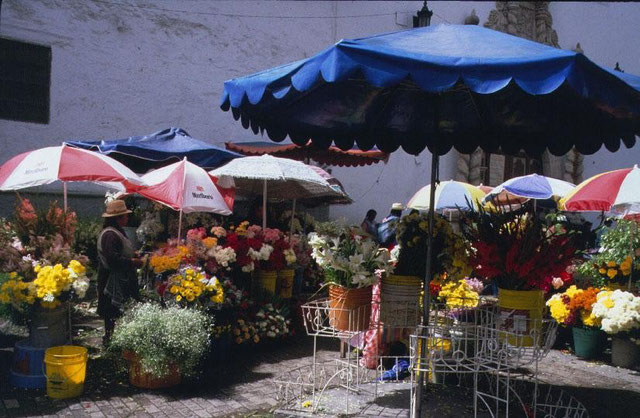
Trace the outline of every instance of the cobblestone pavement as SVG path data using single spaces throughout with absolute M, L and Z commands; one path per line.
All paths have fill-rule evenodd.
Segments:
M 126 372 L 114 367 L 112 360 L 99 356 L 93 356 L 88 365 L 88 375 L 83 397 L 66 400 L 50 400 L 43 391 L 17 390 L 9 387 L 6 376 L 10 351 L 0 350 L 1 358 L 0 417 L 11 416 L 164 417 L 204 417 L 285 416 L 292 415 L 291 409 L 277 403 L 275 386 L 271 380 L 297 368 L 312 364 L 313 339 L 305 336 L 297 336 L 277 345 L 260 346 L 254 351 L 239 351 L 222 367 L 212 367 L 203 375 L 185 382 L 177 388 L 154 391 L 142 391 L 128 385 Z M 592 417 L 634 416 L 640 408 L 640 372 L 615 368 L 600 362 L 586 362 L 554 349 L 540 365 L 540 379 L 556 384 L 575 396 L 586 405 Z M 355 416 L 408 416 L 410 385 L 406 382 L 401 384 L 384 384 L 376 401 L 351 399 L 351 414 Z M 423 415 L 427 417 L 458 417 L 473 416 L 472 399 L 469 392 L 459 388 L 436 386 L 430 388 Z M 339 415 L 343 411 L 345 391 L 328 391 L 323 399 L 326 406 L 315 412 L 320 415 Z M 338 342 L 331 339 L 318 339 L 318 362 L 329 361 L 338 358 Z M 296 408 L 299 414 L 310 415 L 313 405 L 306 408 L 301 406 L 302 398 Z

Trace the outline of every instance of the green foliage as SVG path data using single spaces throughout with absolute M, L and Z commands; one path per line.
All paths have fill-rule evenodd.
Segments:
M 614 228 L 609 228 L 602 234 L 601 241 L 601 246 L 603 250 L 602 254 L 606 255 L 607 261 L 611 260 L 620 263 L 628 256 L 640 249 L 640 227 L 635 221 L 629 220 L 618 220 Z
M 197 310 L 175 307 L 163 308 L 156 304 L 146 303 L 133 306 L 116 324 L 109 348 L 110 350 L 119 352 L 128 351 L 132 352 L 140 358 L 141 366 L 145 372 L 157 377 L 166 376 L 169 372 L 170 363 L 177 365 L 183 375 L 193 374 L 199 362 L 208 350 L 210 341 L 210 335 L 213 329 L 213 320 L 207 315 Z
M 600 244 L 602 250 L 589 259 L 577 266 L 576 270 L 581 275 L 589 279 L 591 285 L 601 287 L 610 284 L 612 280 L 604 274 L 599 271 L 602 266 L 608 269 L 607 264 L 611 262 L 615 263 L 614 268 L 618 268 L 629 256 L 633 260 L 631 267 L 636 282 L 640 279 L 640 237 L 640 226 L 633 220 L 617 220 L 615 227 L 609 227 L 603 226 L 604 230 L 602 234 Z M 628 279 L 624 279 L 621 283 L 626 283 Z
M 101 223 L 98 221 L 83 220 L 78 222 L 75 232 L 75 237 L 73 249 L 74 253 L 82 254 L 88 257 L 92 266 L 96 267 L 98 266 L 97 251 L 97 239 L 101 229 Z

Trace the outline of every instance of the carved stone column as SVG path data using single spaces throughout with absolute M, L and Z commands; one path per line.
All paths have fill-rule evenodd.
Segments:
M 496 8 L 490 12 L 485 27 L 528 39 L 559 48 L 557 32 L 552 28 L 553 20 L 548 8 L 550 2 L 520 1 L 496 1 Z M 553 177 L 564 179 L 575 183 L 580 181 L 582 176 L 582 156 L 577 151 L 573 150 L 561 157 L 553 156 L 546 150 L 542 157 L 543 169 L 544 174 Z M 480 165 L 483 159 L 483 151 L 477 150 L 471 156 L 465 155 L 460 155 L 456 177 L 457 180 L 476 184 L 480 182 Z

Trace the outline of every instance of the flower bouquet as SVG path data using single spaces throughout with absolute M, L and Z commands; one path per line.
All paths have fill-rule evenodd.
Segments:
M 272 303 L 267 303 L 259 309 L 255 316 L 255 323 L 258 335 L 264 340 L 268 338 L 273 339 L 286 336 L 290 333 L 290 319 L 286 318 L 284 313 L 279 309 L 275 308 Z
M 545 303 L 550 309 L 550 313 L 553 319 L 563 326 L 571 326 L 574 339 L 574 351 L 578 357 L 589 358 L 597 357 L 602 351 L 604 340 L 602 331 L 600 330 L 601 320 L 593 314 L 593 306 L 596 302 L 597 296 L 601 289 L 590 287 L 586 289 L 578 289 L 574 284 L 562 293 L 555 294 Z
M 338 235 L 319 235 L 315 233 L 310 234 L 310 245 L 312 249 L 312 256 L 318 265 L 325 270 L 325 284 L 329 286 L 329 294 L 331 311 L 330 316 L 330 323 L 336 328 L 342 330 L 360 330 L 368 328 L 372 299 L 372 286 L 378 279 L 376 273 L 381 274 L 393 272 L 388 251 L 380 248 L 376 243 L 369 238 L 359 235 L 349 228 L 338 229 Z
M 640 297 L 628 292 L 619 290 L 611 291 L 606 290 L 598 293 L 596 301 L 593 306 L 592 311 L 595 318 L 601 320 L 601 328 L 608 334 L 613 335 L 612 354 L 612 364 L 622 367 L 632 367 L 640 361 Z
M 178 270 L 178 272 L 170 276 L 166 288 L 171 300 L 182 306 L 197 307 L 201 308 L 213 305 L 221 305 L 224 301 L 224 290 L 222 285 L 215 276 L 208 279 L 200 267 L 188 265 Z
M 463 220 L 463 232 L 470 242 L 472 250 L 471 259 L 476 275 L 482 279 L 494 281 L 498 287 L 499 327 L 515 336 L 508 341 L 517 345 L 531 346 L 541 336 L 543 311 L 545 307 L 544 292 L 550 290 L 553 284 L 554 277 L 558 277 L 568 269 L 576 256 L 575 235 L 558 228 L 548 226 L 539 218 L 523 209 L 509 212 L 499 211 L 488 211 L 479 207 L 479 211 L 470 211 Z M 520 335 L 527 335 L 527 337 L 514 337 Z

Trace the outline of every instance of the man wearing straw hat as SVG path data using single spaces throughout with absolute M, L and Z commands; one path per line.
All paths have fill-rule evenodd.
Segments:
M 97 246 L 99 263 L 98 272 L 98 314 L 104 318 L 105 324 L 105 334 L 103 340 L 104 345 L 109 342 L 116 320 L 122 314 L 125 303 L 132 298 L 140 300 L 136 271 L 136 267 L 140 267 L 144 264 L 141 259 L 136 257 L 132 244 L 125 234 L 123 227 L 127 225 L 128 215 L 132 211 L 127 208 L 124 201 L 116 199 L 108 203 L 105 212 L 101 215 L 104 219 L 103 229 L 98 237 Z

